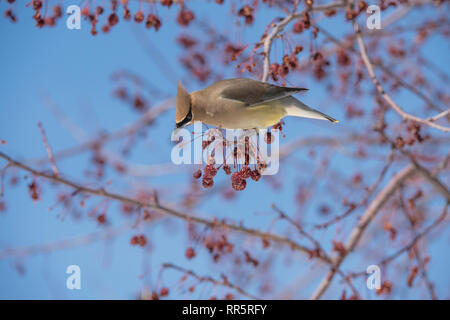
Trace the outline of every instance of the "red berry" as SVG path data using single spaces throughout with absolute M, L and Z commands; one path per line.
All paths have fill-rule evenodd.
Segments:
M 137 11 L 134 16 L 134 18 L 135 22 L 140 23 L 144 20 L 145 16 L 143 12 L 141 11 Z
M 163 297 L 168 295 L 169 294 L 169 290 L 167 288 L 163 287 L 164 288 L 161 288 L 160 292 L 160 296 Z
M 240 174 L 241 178 L 245 180 L 246 179 L 250 178 L 251 176 L 251 172 L 252 172 L 250 168 L 247 166 L 246 166 L 241 169 Z
M 264 135 L 264 139 L 267 144 L 271 144 L 273 142 L 273 138 L 274 138 L 271 132 L 266 132 L 265 137 Z
M 146 24 L 146 28 L 150 29 L 150 28 L 154 27 L 157 32 L 161 26 L 161 22 L 159 18 L 155 15 L 153 14 L 149 14 L 147 17 Z
M 251 178 L 252 180 L 257 181 L 261 178 L 261 174 L 260 174 L 259 170 L 255 169 L 251 172 Z
M 143 247 L 147 244 L 147 240 L 145 236 L 144 235 L 140 235 L 138 238 L 139 245 L 142 247 Z
M 180 10 L 177 17 L 177 21 L 180 25 L 184 26 L 188 26 L 189 24 L 195 17 L 193 12 L 189 10 L 185 10 L 184 9 Z
M 40 0 L 33 0 L 33 8 L 34 10 L 38 10 L 41 9 L 42 5 L 42 1 Z
M 139 242 L 139 237 L 137 236 L 133 236 L 130 240 L 130 244 L 133 245 L 137 245 Z
M 58 18 L 62 16 L 62 10 L 61 6 L 57 5 L 53 7 L 53 13 L 56 18 Z
M 228 175 L 231 173 L 231 169 L 228 165 L 224 165 L 223 168 L 224 172 Z
M 161 5 L 164 6 L 170 7 L 173 3 L 173 0 L 161 0 Z
M 293 28 L 293 32 L 297 34 L 298 34 L 302 33 L 304 28 L 303 23 L 304 22 L 299 21 L 298 22 L 294 24 Z
M 131 19 L 131 14 L 130 10 L 126 7 L 124 7 L 124 12 L 123 16 L 124 20 L 128 20 Z
M 119 21 L 119 20 L 118 16 L 114 13 L 113 13 L 109 15 L 108 20 L 109 25 L 112 26 L 116 25 Z
M 242 178 L 239 172 L 234 172 L 236 173 L 233 173 L 231 178 L 232 182 L 232 187 L 237 191 L 241 191 L 245 189 L 246 185 L 246 180 Z
M 217 173 L 217 169 L 211 164 L 209 164 L 205 166 L 204 171 L 205 176 L 212 179 Z
M 105 223 L 106 221 L 106 215 L 104 214 L 102 214 L 97 217 L 97 222 L 101 224 Z
M 193 248 L 191 247 L 190 247 L 186 250 L 185 255 L 188 259 L 191 259 L 195 257 L 196 255 L 196 254 Z
M 199 179 L 202 175 L 202 171 L 199 169 L 200 170 L 195 171 L 193 175 L 193 176 L 195 179 Z
M 234 298 L 233 294 L 229 293 L 227 295 L 226 293 L 225 300 L 230 300 L 234 299 Z
M 209 178 L 205 176 L 202 181 L 202 183 L 203 187 L 207 188 L 211 188 L 214 184 L 214 182 L 212 178 Z

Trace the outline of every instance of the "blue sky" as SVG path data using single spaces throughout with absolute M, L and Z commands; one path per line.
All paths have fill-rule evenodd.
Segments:
M 181 28 L 175 22 L 175 9 L 157 8 L 164 20 L 159 33 L 131 23 L 120 23 L 107 35 L 90 36 L 88 25 L 83 21 L 81 30 L 68 30 L 60 20 L 55 28 L 36 29 L 31 18 L 32 10 L 22 7 L 17 11 L 19 22 L 13 25 L 4 18 L 0 18 L 0 37 L 2 41 L 0 52 L 0 138 L 8 142 L 0 149 L 18 160 L 29 160 L 47 156 L 37 124 L 41 120 L 53 150 L 62 150 L 79 143 L 48 107 L 51 100 L 89 136 L 97 135 L 99 129 L 114 131 L 136 120 L 138 115 L 111 94 L 116 87 L 110 77 L 115 71 L 128 70 L 141 75 L 164 92 L 164 98 L 175 94 L 176 83 L 164 75 L 165 66 L 148 54 L 139 41 L 139 36 L 147 37 L 150 49 L 155 46 L 174 72 L 171 76 L 181 80 L 191 92 L 203 86 L 190 79 L 180 65 L 179 58 L 183 53 L 175 40 Z M 31 255 L 23 259 L 0 259 L 0 299 L 133 299 L 142 287 L 156 285 L 161 263 L 170 262 L 218 278 L 226 265 L 212 263 L 209 254 L 202 249 L 193 261 L 187 261 L 183 254 L 187 246 L 186 224 L 170 220 L 147 225 L 143 231 L 154 245 L 151 255 L 141 248 L 130 246 L 129 239 L 136 231 L 125 231 L 111 242 L 101 242 L 46 254 Z M 49 210 L 56 201 L 57 189 L 45 183 L 42 200 L 34 204 L 28 195 L 27 182 L 22 179 L 17 187 L 6 185 L 5 198 L 9 210 L 0 215 L 0 249 L 51 243 L 100 231 L 98 225 L 87 216 L 87 209 L 79 208 L 83 219 L 77 220 L 70 217 L 62 221 L 57 216 L 59 209 Z M 281 169 L 278 178 L 284 182 L 282 189 L 273 189 L 266 183 L 250 183 L 244 193 L 232 202 L 224 201 L 221 196 L 212 194 L 195 212 L 205 217 L 228 217 L 243 222 L 250 227 L 267 229 L 275 216 L 270 207 L 273 202 L 291 214 L 296 213 L 295 194 L 298 183 L 314 182 L 310 175 L 318 166 L 303 152 L 289 159 L 289 165 Z M 189 4 L 199 18 L 208 20 L 235 41 L 254 43 L 258 40 L 268 21 L 284 14 L 276 9 L 259 9 L 254 25 L 244 31 L 235 26 L 235 21 L 212 1 L 196 1 Z M 298 280 L 298 274 L 305 273 L 305 284 L 295 289 L 296 297 L 307 298 L 327 269 L 311 263 L 302 256 L 283 249 L 275 265 L 277 290 Z M 161 116 L 145 140 L 137 145 L 130 157 L 131 162 L 145 164 L 166 163 L 170 161 L 170 135 L 173 127 L 174 109 Z M 178 173 L 155 177 L 121 179 L 108 168 L 105 181 L 112 178 L 111 190 L 124 194 L 140 185 L 160 188 L 162 201 L 179 202 L 181 191 L 189 181 L 190 173 Z M 354 120 L 337 127 L 324 122 L 287 119 L 285 143 L 299 136 L 339 136 L 350 130 L 363 133 L 366 128 L 360 128 Z M 430 274 L 440 298 L 449 298 L 450 278 L 448 250 L 448 229 L 431 246 Z M 326 96 L 326 88 L 307 78 L 299 81 L 298 86 L 315 87 L 305 95 L 305 103 L 322 105 L 321 110 L 339 119 L 343 117 L 345 105 Z M 374 182 L 381 166 L 375 162 L 358 162 L 333 151 L 330 157 L 331 167 L 339 168 L 343 177 L 348 177 L 356 165 L 367 171 L 378 167 L 366 179 Z M 79 181 L 86 181 L 83 176 L 90 154 L 84 154 L 56 163 L 65 177 Z M 437 36 L 427 42 L 427 56 L 450 72 L 448 62 L 449 44 Z M 325 192 L 302 212 L 302 219 L 307 223 L 321 222 L 317 216 L 318 207 L 324 202 L 330 205 L 341 200 Z M 67 265 L 78 264 L 82 271 L 82 290 L 67 290 L 65 286 Z M 205 285 L 205 293 L 189 294 L 186 289 L 171 292 L 170 298 L 208 297 L 208 292 L 222 296 L 229 291 Z M 120 214 L 118 203 L 111 203 L 108 213 L 113 229 L 129 221 Z M 344 266 L 365 270 L 364 266 L 379 261 L 380 256 L 371 256 L 350 259 Z M 314 234 L 318 239 L 346 239 L 351 223 L 332 233 L 319 231 Z M 169 287 L 180 279 L 183 274 L 168 270 L 160 281 Z M 338 20 L 323 23 L 337 35 L 345 28 Z M 255 241 L 237 241 L 233 242 L 242 249 L 261 246 Z M 398 97 L 400 103 L 418 108 L 417 102 L 406 95 Z M 262 280 L 253 278 L 245 288 L 256 293 Z M 401 297 L 419 298 L 423 296 L 413 292 L 397 292 Z M 261 252 L 261 260 L 270 258 L 276 248 Z M 331 292 L 339 296 L 340 281 L 336 278 Z M 373 100 L 358 102 L 367 110 L 373 107 Z M 431 206 L 438 211 L 443 202 L 436 198 Z M 93 208 L 100 200 L 91 198 L 88 207 Z M 287 225 L 282 225 L 273 231 L 285 232 Z M 111 145 L 112 151 L 120 148 L 120 143 Z M 3 1 L 0 5 L 1 12 L 7 9 Z M 388 156 L 386 149 L 380 149 L 380 154 Z M 248 266 L 241 266 L 245 272 L 252 271 Z M 23 172 L 18 171 L 18 177 L 24 177 Z M 225 70 L 225 75 L 230 76 L 232 72 Z M 313 275 L 309 281 L 308 272 Z

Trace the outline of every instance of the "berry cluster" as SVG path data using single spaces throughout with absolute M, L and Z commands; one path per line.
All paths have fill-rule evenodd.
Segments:
M 144 247 L 147 243 L 147 237 L 146 239 L 145 235 L 135 235 L 137 236 L 133 236 L 130 240 L 130 244 L 133 245 L 138 245 L 142 247 Z
M 208 138 L 202 141 L 202 150 L 207 153 L 208 164 L 203 168 L 197 169 L 193 174 L 193 179 L 198 179 L 202 178 L 202 186 L 205 188 L 211 188 L 214 184 L 214 179 L 218 172 L 222 169 L 226 175 L 230 175 L 232 189 L 240 192 L 246 188 L 248 179 L 252 179 L 256 182 L 260 180 L 263 171 L 267 169 L 267 164 L 264 160 L 259 148 L 247 133 L 238 137 L 237 140 L 228 141 L 220 130 L 216 129 L 210 129 L 207 134 Z M 267 145 L 272 144 L 275 138 L 273 132 L 266 132 L 264 135 L 264 140 Z M 281 121 L 272 127 L 272 129 L 280 132 L 282 137 L 284 137 L 282 130 L 285 122 Z M 216 164 L 217 157 L 223 156 L 221 164 Z M 228 156 L 228 151 L 233 151 Z
M 310 18 L 310 17 L 307 11 L 306 10 L 303 14 L 303 15 L 302 19 L 295 23 L 293 27 L 293 31 L 295 34 L 299 34 L 302 33 L 305 29 L 309 29 L 311 25 Z
M 247 185 L 246 180 L 250 178 L 255 181 L 259 180 L 261 176 L 260 169 L 256 168 L 252 170 L 249 166 L 245 165 L 239 170 L 231 174 L 232 170 L 229 165 L 218 166 L 217 169 L 214 165 L 210 164 L 203 169 L 203 175 L 201 169 L 194 172 L 193 176 L 196 180 L 203 176 L 202 181 L 203 187 L 207 188 L 211 188 L 214 184 L 213 178 L 217 175 L 218 169 L 222 168 L 226 175 L 231 175 L 231 180 L 233 189 L 237 191 L 241 191 L 245 189 Z
M 362 12 L 364 12 L 368 5 L 367 4 L 365 1 L 359 1 L 358 6 L 356 9 L 353 9 L 349 6 L 346 11 L 346 19 L 349 21 L 355 18 Z M 380 5 L 381 10 L 385 10 L 382 8 L 385 6 L 384 1 L 385 0 L 382 0 L 381 4 Z M 396 3 L 392 1 L 388 3 L 391 5 L 396 6 Z
M 213 186 L 214 182 L 213 183 L 213 179 L 217 173 L 217 169 L 212 164 L 208 164 L 210 165 L 205 166 L 204 171 L 202 182 L 202 184 L 205 188 L 209 188 Z
M 34 202 L 39 201 L 41 197 L 41 192 L 36 181 L 34 181 L 28 186 L 29 192 L 29 193 Z
M 128 5 L 129 0 L 121 0 L 119 5 L 119 0 L 109 0 L 111 12 L 105 15 L 105 23 L 101 28 L 102 32 L 106 33 L 119 23 L 121 19 L 128 21 L 134 18 L 135 23 L 141 23 L 145 21 L 145 26 L 149 29 L 154 28 L 157 32 L 162 24 L 160 17 L 152 13 L 146 14 L 140 9 L 133 15 Z M 59 5 L 54 6 L 50 14 L 48 14 L 46 8 L 48 4 L 45 0 L 33 0 L 25 6 L 31 6 L 35 12 L 32 18 L 36 21 L 36 25 L 39 29 L 45 26 L 54 26 L 57 19 L 62 17 L 63 13 L 62 7 Z M 104 15 L 106 10 L 104 5 L 93 6 L 89 2 L 81 10 L 81 15 L 84 19 L 89 21 L 91 25 L 91 35 L 97 35 L 97 26 L 100 16 Z M 195 18 L 194 12 L 186 8 L 184 2 L 178 2 L 180 9 L 177 15 L 176 21 L 183 27 L 187 27 Z M 4 15 L 12 21 L 10 22 L 16 22 L 17 18 L 11 8 L 5 11 Z M 160 3 L 163 6 L 171 7 L 174 2 L 173 0 L 161 0 Z M 154 11 L 155 3 L 150 3 L 151 11 Z M 6 0 L 11 4 L 15 3 L 15 0 Z M 119 13 L 119 6 L 122 6 L 123 11 Z M 40 11 L 44 8 L 44 12 Z
M 142 113 L 146 112 L 149 108 L 149 104 L 147 101 L 141 94 L 137 93 L 133 94 L 129 94 L 126 88 L 122 87 L 119 87 L 114 91 L 114 95 L 122 101 L 127 103 L 132 106 L 134 110 L 139 112 Z
M 270 75 L 274 81 L 278 81 L 278 76 L 280 76 L 284 78 L 288 75 L 290 71 L 294 71 L 297 67 L 298 65 L 297 54 L 301 52 L 303 49 L 303 47 L 298 45 L 290 55 L 286 54 L 283 56 L 283 60 L 282 64 L 276 63 L 272 63 L 270 66 Z
M 9 10 L 5 11 L 5 17 L 9 18 L 11 21 L 11 22 L 15 23 L 17 20 L 16 16 L 15 15 L 12 11 L 11 9 L 7 9 Z
M 253 23 L 254 18 L 253 13 L 254 9 L 248 5 L 243 6 L 238 12 L 238 16 L 243 17 L 245 21 L 245 24 L 249 25 Z
M 233 252 L 234 246 L 233 244 L 229 242 L 227 236 L 224 234 L 216 234 L 212 233 L 211 235 L 207 236 L 204 240 L 204 246 L 212 256 L 215 263 L 216 262 L 218 261 L 222 255 L 227 253 L 229 254 Z
M 49 26 L 53 26 L 57 23 L 56 22 L 57 19 L 62 17 L 62 10 L 61 6 L 57 5 L 53 7 L 52 12 L 52 14 L 46 17 L 45 17 L 41 14 L 41 10 L 43 6 L 43 4 L 41 0 L 34 0 L 30 3 L 35 11 L 35 15 L 34 13 L 33 18 L 36 22 L 36 27 L 41 28 L 45 26 L 45 25 Z M 9 16 L 12 21 L 15 22 L 15 16 L 13 19 L 13 16 Z M 11 8 L 6 12 L 10 11 L 11 13 Z

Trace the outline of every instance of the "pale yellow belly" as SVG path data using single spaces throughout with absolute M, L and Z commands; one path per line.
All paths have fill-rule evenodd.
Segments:
M 242 107 L 226 114 L 214 115 L 216 116 L 208 118 L 203 121 L 208 124 L 223 128 L 232 129 L 243 129 L 266 128 L 279 122 L 286 114 L 284 109 L 279 103 L 273 103 L 269 104 L 250 107 Z

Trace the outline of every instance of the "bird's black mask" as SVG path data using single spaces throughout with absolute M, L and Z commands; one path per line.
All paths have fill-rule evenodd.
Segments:
M 180 128 L 183 127 L 191 122 L 192 118 L 192 108 L 190 105 L 189 111 L 185 118 L 181 121 L 177 123 L 176 124 L 176 128 Z

